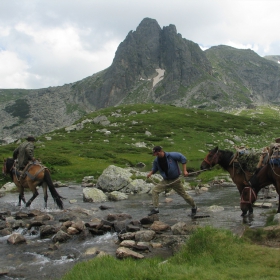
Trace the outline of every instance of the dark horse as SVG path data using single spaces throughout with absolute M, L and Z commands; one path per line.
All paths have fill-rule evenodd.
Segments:
M 229 172 L 230 176 L 237 187 L 240 194 L 241 198 L 240 206 L 242 211 L 242 216 L 245 216 L 249 210 L 249 214 L 253 214 L 253 203 L 256 201 L 258 192 L 263 188 L 273 183 L 279 196 L 278 211 L 276 212 L 280 213 L 280 166 L 272 164 L 270 160 L 260 168 L 259 168 L 253 173 L 245 170 L 240 166 L 238 166 L 238 163 L 233 162 L 234 153 L 230 151 L 226 150 L 227 151 L 219 150 L 217 146 L 207 154 L 205 158 L 201 164 L 201 169 L 209 169 L 217 164 L 218 164 L 225 170 Z
M 38 196 L 37 186 L 42 186 L 44 191 L 45 209 L 47 206 L 47 198 L 48 200 L 47 187 L 48 187 L 55 202 L 60 209 L 63 209 L 63 205 L 62 198 L 58 193 L 55 188 L 52 181 L 49 170 L 38 162 L 32 163 L 27 169 L 25 178 L 21 178 L 20 174 L 19 174 L 14 165 L 14 159 L 10 158 L 5 159 L 2 171 L 3 175 L 9 174 L 12 180 L 19 189 L 19 201 L 18 205 L 20 206 L 22 200 L 26 205 L 26 207 L 29 207 L 34 199 Z M 28 188 L 32 191 L 33 195 L 30 199 L 26 202 L 24 195 L 24 188 Z
M 270 160 L 265 166 L 260 169 L 253 175 L 249 181 L 250 181 L 250 185 L 244 188 L 242 193 L 241 196 L 241 202 L 240 204 L 242 212 L 245 213 L 251 208 L 253 204 L 256 200 L 258 194 L 261 189 L 268 185 L 273 184 L 275 187 L 279 197 L 278 204 L 278 208 L 277 213 L 280 213 L 280 166 L 278 165 L 274 165 Z
M 228 171 L 232 180 L 235 184 L 240 194 L 241 195 L 244 188 L 245 187 L 249 185 L 249 181 L 253 174 L 248 171 L 244 170 L 241 166 L 238 166 L 238 163 L 233 162 L 234 154 L 234 153 L 228 150 L 219 150 L 217 146 L 216 148 L 213 149 L 209 151 L 209 152 L 204 159 L 201 164 L 201 170 L 210 169 L 216 165 L 219 164 L 224 170 Z M 251 214 L 253 213 L 253 209 L 252 205 L 247 204 L 249 207 L 249 213 Z M 246 215 L 247 211 L 242 213 L 242 215 Z

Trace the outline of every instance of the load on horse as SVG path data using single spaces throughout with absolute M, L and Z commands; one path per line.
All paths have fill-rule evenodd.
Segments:
M 39 161 L 34 158 L 34 145 L 35 139 L 33 136 L 29 136 L 26 142 L 22 143 L 13 153 L 13 158 L 9 158 L 5 159 L 3 165 L 2 172 L 4 176 L 9 174 L 12 180 L 19 189 L 19 200 L 18 205 L 21 206 L 21 200 L 26 204 L 26 207 L 29 207 L 34 199 L 38 196 L 37 186 L 43 186 L 44 195 L 45 207 L 47 207 L 47 203 L 48 197 L 47 189 L 48 187 L 55 202 L 60 209 L 63 209 L 63 205 L 62 198 L 56 190 L 51 178 L 50 173 L 47 167 L 43 166 Z M 28 188 L 32 191 L 33 195 L 30 199 L 26 202 L 24 195 L 24 188 Z
M 240 194 L 241 200 L 240 206 L 242 211 L 242 216 L 246 215 L 248 211 L 251 215 L 253 212 L 253 203 L 256 201 L 258 192 L 263 188 L 271 184 L 275 186 L 277 193 L 280 194 L 280 165 L 272 164 L 274 153 L 271 148 L 278 145 L 272 145 L 268 148 L 264 148 L 263 152 L 250 162 L 248 154 L 246 155 L 244 150 L 238 150 L 236 154 L 228 150 L 221 150 L 217 147 L 209 151 L 209 152 L 201 163 L 201 170 L 210 169 L 218 163 L 224 170 L 228 171 L 232 180 L 236 185 Z M 251 160 L 256 154 L 251 153 Z M 280 213 L 280 205 L 278 208 L 278 213 Z

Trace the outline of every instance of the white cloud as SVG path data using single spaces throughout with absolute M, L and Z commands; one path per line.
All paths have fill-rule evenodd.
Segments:
M 20 0 L 2 0 L 0 4 L 0 37 L 1 65 L 0 88 L 38 88 L 61 85 L 77 81 L 104 69 L 110 66 L 118 46 L 125 38 L 129 31 L 135 30 L 144 17 L 155 18 L 161 27 L 174 24 L 182 37 L 199 44 L 204 49 L 221 44 L 228 45 L 238 48 L 249 48 L 261 55 L 280 55 L 280 34 L 279 30 L 280 20 L 279 14 L 280 6 L 280 1 L 276 0 L 171 0 L 150 0 L 134 1 L 120 0 L 116 1 L 108 0 L 99 1 L 95 0 Z
M 29 76 L 28 69 L 28 65 L 17 57 L 17 54 L 9 51 L 0 51 L 0 70 L 1 84 L 1 88 L 7 88 L 11 87 L 12 84 L 14 89 L 15 88 L 25 88 L 27 87 L 26 80 L 27 80 Z

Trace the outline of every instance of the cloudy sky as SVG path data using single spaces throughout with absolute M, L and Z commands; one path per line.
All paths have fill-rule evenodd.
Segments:
M 181 35 L 185 38 L 199 44 L 203 50 L 212 46 L 223 44 L 238 48 L 250 48 L 261 56 L 270 55 L 280 55 L 280 0 L 143 0 L 139 1 L 131 0 L 0 0 L 0 88 L 21 88 L 34 89 L 62 85 L 80 80 L 110 66 L 118 46 L 125 38 L 129 31 L 135 31 L 140 22 L 146 17 L 156 19 L 161 27 L 174 24 Z

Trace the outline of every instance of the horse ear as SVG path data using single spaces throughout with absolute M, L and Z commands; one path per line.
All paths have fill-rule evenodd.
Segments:
M 215 152 L 218 151 L 218 146 L 216 146 L 214 150 Z

